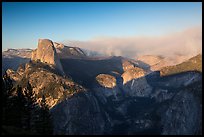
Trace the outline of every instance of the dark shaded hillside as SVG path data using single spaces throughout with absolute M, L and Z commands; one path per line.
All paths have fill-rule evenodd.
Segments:
M 114 94 L 109 96 L 102 93 L 107 92 L 119 92 L 119 88 L 111 89 L 100 87 L 96 88 L 92 91 L 78 93 L 67 100 L 65 100 L 53 107 L 51 111 L 53 115 L 55 128 L 55 134 L 106 134 L 117 135 L 128 134 L 133 135 L 144 134 L 142 135 L 151 134 L 151 135 L 166 134 L 181 135 L 186 134 L 190 135 L 195 134 L 202 134 L 201 128 L 202 120 L 197 119 L 201 119 L 202 93 L 202 76 L 200 72 L 190 72 L 186 72 L 164 77 L 160 77 L 158 72 L 138 79 L 134 83 L 146 84 L 138 80 L 146 78 L 148 82 L 153 88 L 148 94 L 147 96 L 127 96 L 127 94 L 131 89 L 125 92 L 126 95 L 115 98 Z M 195 77 L 195 81 L 191 79 Z M 127 83 L 132 83 L 133 80 Z M 146 91 L 141 91 L 145 94 Z
M 132 59 L 126 58 L 119 56 L 113 56 L 111 57 L 98 57 L 88 58 L 90 57 L 82 58 L 72 58 L 60 59 L 61 63 L 65 73 L 67 76 L 71 76 L 73 79 L 75 81 L 84 86 L 88 88 L 92 87 L 92 83 L 94 82 L 96 76 L 100 74 L 109 74 L 114 75 L 118 72 L 121 76 L 124 72 L 124 61 L 130 62 L 133 65 L 146 70 L 147 71 L 149 71 L 149 65 L 141 61 L 133 61 Z
M 95 60 L 77 59 L 61 59 L 62 66 L 66 74 L 67 75 L 71 76 L 73 79 L 75 81 L 81 84 L 86 87 L 90 87 L 95 78 L 98 74 L 104 73 L 111 74 L 112 71 L 115 71 L 121 74 L 123 71 L 122 63 L 121 62 L 121 58 L 114 58 L 116 57 L 108 59 L 100 60 Z
M 159 71 L 155 72 L 154 72 L 146 76 L 146 78 L 149 84 L 153 87 L 167 88 L 171 88 L 172 89 L 177 88 L 181 86 L 185 86 L 185 84 L 188 85 L 188 83 L 195 82 L 199 80 L 200 78 L 201 76 L 202 78 L 202 73 L 198 71 L 188 71 L 175 74 L 173 74 L 165 76 L 160 76 L 160 75 Z

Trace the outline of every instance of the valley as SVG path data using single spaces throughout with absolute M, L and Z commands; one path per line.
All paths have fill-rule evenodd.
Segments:
M 177 64 L 168 64 L 169 57 L 165 62 L 167 61 L 155 70 L 151 68 L 166 58 L 158 56 L 144 56 L 137 59 L 131 59 L 120 56 L 87 56 L 86 52 L 76 47 L 69 47 L 52 41 L 47 39 L 39 39 L 37 50 L 9 50 L 3 53 L 3 64 L 2 68 L 11 79 L 15 89 L 19 86 L 25 91 L 27 87 L 27 83 L 30 83 L 38 106 L 44 96 L 52 119 L 54 135 L 67 135 L 114 134 L 157 134 L 163 134 L 167 135 L 176 134 L 202 134 L 201 129 L 202 117 L 202 104 L 201 100 L 202 90 L 202 54 L 188 59 L 184 58 L 183 62 L 177 62 Z M 13 97 L 19 93 L 13 89 L 12 93 Z M 16 62 L 19 58 L 21 58 L 23 62 Z M 48 49 L 45 51 L 42 49 Z

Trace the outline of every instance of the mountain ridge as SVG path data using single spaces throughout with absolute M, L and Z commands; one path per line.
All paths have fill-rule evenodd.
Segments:
M 201 114 L 202 98 L 201 99 L 202 91 L 202 71 L 195 71 L 195 68 L 202 69 L 202 55 L 196 56 L 188 60 L 176 65 L 160 69 L 155 71 L 150 68 L 155 65 L 155 60 L 148 60 L 151 56 L 147 56 L 147 62 L 127 58 L 120 56 L 97 57 L 93 56 L 90 57 L 83 54 L 79 56 L 74 55 L 78 51 L 68 53 L 69 57 L 58 57 L 59 53 L 66 46 L 46 40 L 46 43 L 38 43 L 42 46 L 33 51 L 35 55 L 38 50 L 43 53 L 38 56 L 33 58 L 26 63 L 18 66 L 17 70 L 8 69 L 7 74 L 12 79 L 14 86 L 20 85 L 22 89 L 26 88 L 27 82 L 29 82 L 35 94 L 38 103 L 42 100 L 42 96 L 45 96 L 46 102 L 49 107 L 49 111 L 53 119 L 54 131 L 54 135 L 97 134 L 158 134 L 202 134 L 201 126 L 202 120 Z M 56 57 L 61 64 L 65 74 L 63 76 L 57 68 L 51 65 L 56 63 Z M 157 63 L 161 58 L 156 58 Z M 47 51 L 52 52 L 47 54 Z M 57 54 L 57 48 L 59 49 Z

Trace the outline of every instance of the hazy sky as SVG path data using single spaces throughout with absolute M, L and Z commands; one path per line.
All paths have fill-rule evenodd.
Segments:
M 89 2 L 74 3 L 68 2 L 65 3 L 61 2 L 41 2 L 37 3 L 29 2 L 2 2 L 2 40 L 3 50 L 10 48 L 37 48 L 37 43 L 39 38 L 47 38 L 57 42 L 68 40 L 88 41 L 100 37 L 127 37 L 160 36 L 185 30 L 190 28 L 202 26 L 202 2 L 181 2 L 169 3 L 165 2 L 163 3 L 153 2 L 155 3 L 145 2 L 144 3 L 134 2 L 108 3 L 102 2 L 93 3 Z
M 99 53 L 109 55 L 122 56 L 135 59 L 137 56 L 146 55 L 160 55 L 166 57 L 171 57 L 177 55 L 181 55 L 191 57 L 196 55 L 202 53 L 202 27 L 193 27 L 179 32 L 175 32 L 168 34 L 160 36 L 145 36 L 123 37 L 100 37 L 86 41 L 64 41 L 63 44 L 68 45 L 99 52 Z

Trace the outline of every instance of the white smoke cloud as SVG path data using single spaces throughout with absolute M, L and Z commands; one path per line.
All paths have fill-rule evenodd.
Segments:
M 125 37 L 120 38 L 116 37 L 100 37 L 87 41 L 69 41 L 69 46 L 70 44 L 73 46 L 79 47 L 85 49 L 96 51 L 107 55 L 126 56 L 124 57 L 134 58 L 139 55 L 154 55 L 171 56 L 175 54 L 191 56 L 198 55 L 196 54 L 202 53 L 202 27 L 195 27 L 183 31 L 165 35 L 163 36 L 148 37 L 146 36 L 140 37 L 136 36 L 132 37 Z M 68 44 L 67 41 L 63 41 L 64 45 Z

